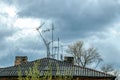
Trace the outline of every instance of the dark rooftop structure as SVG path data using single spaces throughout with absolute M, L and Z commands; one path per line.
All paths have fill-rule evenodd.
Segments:
M 16 56 L 15 59 L 15 65 L 18 65 L 23 63 L 27 63 L 27 59 L 28 60 L 27 56 Z
M 26 76 L 25 71 L 29 70 L 30 67 L 33 67 L 35 62 L 38 62 L 39 66 L 38 64 L 38 69 L 41 74 L 40 76 L 44 76 L 45 71 L 48 71 L 49 70 L 49 66 L 51 66 L 52 70 L 52 76 L 56 76 L 59 75 L 64 76 L 64 75 L 76 77 L 82 78 L 86 77 L 84 78 L 88 77 L 86 78 L 92 78 L 91 80 L 93 80 L 94 77 L 96 80 L 100 79 L 101 80 L 115 80 L 115 76 L 108 74 L 95 70 L 89 68 L 85 68 L 80 66 L 74 65 L 70 63 L 62 61 L 56 60 L 57 59 L 47 58 L 43 58 L 41 59 L 40 59 L 33 61 L 25 63 L 18 65 L 13 66 L 4 68 L 0 68 L 0 78 L 13 77 L 18 77 L 18 72 L 20 67 L 22 74 L 22 76 Z M 57 68 L 59 68 L 59 70 L 57 73 Z M 1 78 L 0 80 L 2 80 Z M 80 80 L 79 78 L 78 80 Z M 89 80 L 91 79 L 87 79 Z M 66 71 L 68 72 L 65 72 Z

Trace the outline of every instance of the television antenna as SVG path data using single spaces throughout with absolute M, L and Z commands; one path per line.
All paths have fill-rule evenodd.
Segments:
M 49 46 L 51 42 L 47 42 L 45 38 L 43 36 L 40 31 L 40 28 L 46 23 L 43 23 L 37 28 L 36 29 L 38 32 L 44 43 L 46 47 L 47 54 L 47 58 L 51 57 L 50 56 L 50 46 Z
M 42 32 L 48 32 L 52 30 L 52 41 L 48 42 L 43 36 L 40 30 L 41 28 L 45 23 L 43 23 L 37 28 L 36 29 L 39 33 L 39 34 L 43 41 L 46 47 L 47 54 L 47 58 L 50 58 L 51 54 L 50 56 L 50 45 L 52 42 L 52 55 L 53 53 L 53 40 L 54 42 L 53 37 L 53 33 L 54 27 L 52 23 L 52 28 L 50 29 L 42 30 Z

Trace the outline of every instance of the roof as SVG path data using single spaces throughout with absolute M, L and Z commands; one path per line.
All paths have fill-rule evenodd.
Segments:
M 70 76 L 70 75 L 74 76 L 87 77 L 114 77 L 113 75 L 107 74 L 104 73 L 99 71 L 87 68 L 86 68 L 79 66 L 75 65 L 62 61 L 57 60 L 55 59 L 47 58 L 43 58 L 41 59 L 29 62 L 25 64 L 20 64 L 22 65 L 8 67 L 4 68 L 0 68 L 0 77 L 13 77 L 11 76 L 17 77 L 18 75 L 19 68 L 20 70 L 21 68 L 22 76 L 26 76 L 25 73 L 25 71 L 29 70 L 31 66 L 32 68 L 35 62 L 38 62 L 39 66 L 38 64 L 38 69 L 40 72 L 41 76 L 43 76 L 45 72 L 45 71 L 49 71 L 50 69 L 50 65 L 51 67 L 53 77 L 54 76 L 61 75 L 65 75 Z

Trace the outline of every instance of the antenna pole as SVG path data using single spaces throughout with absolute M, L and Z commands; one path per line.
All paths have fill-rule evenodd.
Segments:
M 61 55 L 61 60 L 63 60 L 63 45 L 61 45 L 62 52 Z
M 53 54 L 53 34 L 54 26 L 52 22 L 52 24 L 52 56 Z
M 51 57 L 50 56 L 50 47 L 49 49 L 50 42 L 48 43 L 45 38 L 44 38 L 39 30 L 45 23 L 44 23 L 40 25 L 41 26 L 35 29 L 39 32 L 40 36 L 42 39 L 46 47 L 47 53 L 47 58 Z
M 59 61 L 59 37 L 58 40 L 58 51 L 57 58 Z

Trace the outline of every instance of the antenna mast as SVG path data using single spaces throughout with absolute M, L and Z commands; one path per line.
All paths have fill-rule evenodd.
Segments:
M 44 23 L 40 25 L 41 26 L 35 29 L 39 32 L 40 36 L 42 39 L 46 47 L 47 52 L 47 56 L 49 59 L 50 55 L 50 43 L 52 42 L 47 42 L 43 36 L 42 35 L 40 31 L 38 30 L 46 23 Z
M 58 40 L 58 51 L 57 58 L 59 61 L 59 37 Z
M 52 22 L 52 24 L 52 56 L 53 54 L 53 34 L 54 26 Z

